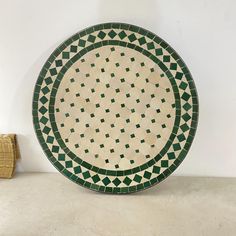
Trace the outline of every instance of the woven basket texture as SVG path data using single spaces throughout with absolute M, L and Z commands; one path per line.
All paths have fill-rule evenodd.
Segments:
M 16 139 L 16 135 L 14 134 L 0 134 L 0 178 L 12 178 L 15 169 L 16 161 L 19 157 L 19 151 Z

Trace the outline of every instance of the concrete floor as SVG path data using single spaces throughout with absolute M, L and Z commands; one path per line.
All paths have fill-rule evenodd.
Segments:
M 93 192 L 80 187 L 67 180 L 66 178 L 59 174 L 27 173 L 29 174 L 17 174 L 14 179 L 8 180 L 0 179 L 0 236 L 10 235 L 19 236 L 69 235 L 90 236 L 129 236 L 133 235 L 137 236 L 172 235 L 189 236 L 228 235 L 226 236 L 236 235 L 236 179 L 224 178 L 203 178 L 181 177 L 171 177 L 162 183 L 148 190 L 130 195 L 109 195 Z

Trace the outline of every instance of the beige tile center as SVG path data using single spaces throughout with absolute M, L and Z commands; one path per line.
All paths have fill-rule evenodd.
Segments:
M 175 110 L 172 106 L 175 102 L 174 95 L 171 84 L 166 76 L 156 64 L 152 60 L 140 53 L 131 49 L 118 46 L 105 46 L 89 52 L 70 67 L 63 78 L 57 92 L 55 107 L 56 110 L 55 117 L 59 132 L 67 147 L 76 155 L 85 161 L 97 167 L 113 170 L 123 170 L 133 168 L 143 164 L 155 157 L 165 145 L 169 138 L 174 124 L 175 116 Z

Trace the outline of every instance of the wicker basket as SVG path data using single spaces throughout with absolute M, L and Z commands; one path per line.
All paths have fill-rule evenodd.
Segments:
M 19 153 L 17 144 L 16 139 L 16 135 L 12 134 L 7 134 L 9 135 L 0 135 L 0 178 L 10 178 L 13 176 L 15 168 L 16 159 L 20 158 L 19 157 Z

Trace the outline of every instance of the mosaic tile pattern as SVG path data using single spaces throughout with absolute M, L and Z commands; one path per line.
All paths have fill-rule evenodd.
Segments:
M 198 103 L 196 89 L 189 71 L 183 61 L 169 45 L 153 33 L 136 26 L 119 23 L 108 23 L 94 26 L 77 33 L 62 44 L 54 51 L 42 69 L 35 87 L 33 103 L 33 119 L 36 132 L 40 143 L 49 160 L 63 174 L 76 183 L 92 190 L 111 193 L 129 193 L 145 189 L 160 182 L 175 170 L 185 157 L 191 145 L 196 130 L 198 115 Z

